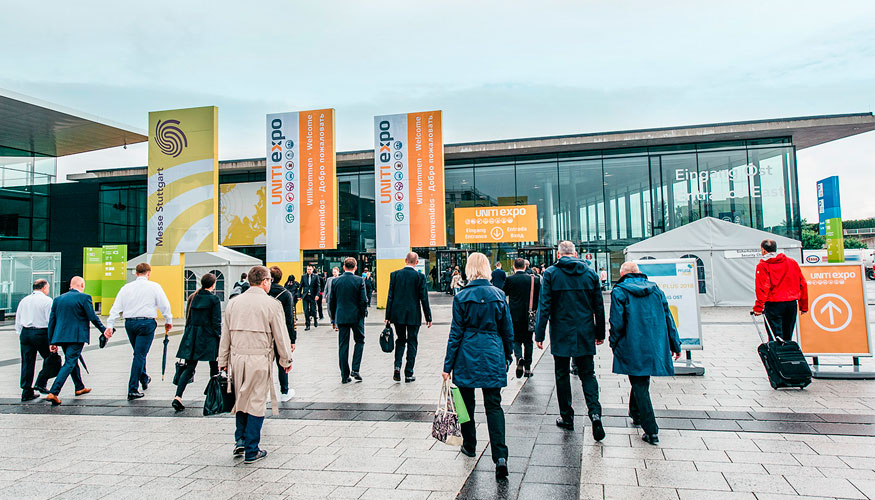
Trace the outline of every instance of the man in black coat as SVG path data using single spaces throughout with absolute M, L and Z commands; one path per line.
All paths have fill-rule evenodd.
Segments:
M 310 331 L 310 319 L 313 318 L 314 327 L 318 327 L 317 313 L 316 308 L 316 299 L 321 292 L 319 277 L 315 274 L 313 266 L 307 266 L 306 274 L 302 277 L 300 285 L 300 295 L 303 303 L 303 307 L 305 318 L 305 331 Z
M 405 383 L 415 381 L 414 368 L 418 345 L 418 334 L 422 321 L 422 315 L 420 308 L 425 315 L 427 327 L 431 327 L 432 317 L 428 299 L 426 277 L 415 269 L 419 259 L 418 255 L 414 252 L 409 252 L 405 259 L 405 268 L 390 273 L 390 282 L 387 298 L 385 324 L 394 323 L 397 337 L 395 349 L 394 370 L 393 379 L 399 382 L 402 362 L 406 346 L 407 352 L 407 359 L 405 369 Z
M 507 274 L 502 268 L 501 262 L 495 262 L 495 268 L 492 272 L 492 277 L 491 281 L 492 285 L 503 290 L 505 282 L 507 278 Z
M 273 266 L 269 268 L 272 281 L 268 294 L 278 300 L 281 304 L 283 309 L 292 352 L 295 350 L 296 336 L 294 314 L 294 297 L 286 288 L 280 285 L 283 274 L 282 270 L 278 266 Z M 295 395 L 293 390 L 290 394 L 289 383 L 289 378 L 288 374 L 280 364 L 280 357 L 276 355 L 277 371 L 281 394 L 280 401 L 285 402 Z
M 323 320 L 323 302 L 324 294 L 328 277 L 327 272 L 322 272 L 317 273 L 319 280 L 319 292 L 315 299 L 317 304 L 318 316 L 319 320 Z
M 563 241 L 558 244 L 558 261 L 543 273 L 537 318 L 536 341 L 539 349 L 543 348 L 547 323 L 550 323 L 551 352 L 554 358 L 557 397 L 561 414 L 555 425 L 566 429 L 573 429 L 574 414 L 570 381 L 570 362 L 573 357 L 578 369 L 592 426 L 593 437 L 597 441 L 603 440 L 605 434 L 601 420 L 601 408 L 598 398 L 598 385 L 594 371 L 594 357 L 597 345 L 601 345 L 605 338 L 605 321 L 604 300 L 601 292 L 599 279 L 595 272 L 578 258 L 573 242 Z
M 329 303 L 329 312 L 335 323 L 335 328 L 338 332 L 339 360 L 341 375 L 341 381 L 345 384 L 351 381 L 350 376 L 358 381 L 363 381 L 359 371 L 363 354 L 364 340 L 364 321 L 367 314 L 367 300 L 364 279 L 354 274 L 358 264 L 354 258 L 349 257 L 344 260 L 344 273 L 339 277 L 333 280 Z M 351 330 L 355 343 L 351 371 L 349 363 L 349 344 Z
M 514 331 L 514 352 L 517 360 L 516 377 L 520 379 L 524 374 L 527 378 L 532 376 L 531 366 L 533 351 L 533 332 L 528 331 L 530 302 L 532 311 L 537 311 L 540 288 L 540 278 L 532 274 L 527 274 L 525 260 L 517 257 L 514 262 L 514 273 L 507 278 L 503 288 L 507 297 Z

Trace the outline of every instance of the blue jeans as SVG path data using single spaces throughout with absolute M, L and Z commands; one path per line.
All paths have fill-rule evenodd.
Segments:
M 73 379 L 75 390 L 80 390 L 85 388 L 84 383 L 82 382 L 79 365 L 79 361 L 84 345 L 83 343 L 63 343 L 58 345 L 59 349 L 63 350 L 64 354 L 64 362 L 51 388 L 50 393 L 58 396 L 68 376 Z
M 249 460 L 255 458 L 259 450 L 260 438 L 264 417 L 259 417 L 243 412 L 236 412 L 236 422 L 235 441 L 238 446 L 243 445 L 245 449 L 245 459 Z
M 127 319 L 125 322 L 125 328 L 130 342 L 133 348 L 133 358 L 130 375 L 128 393 L 137 393 L 141 382 L 148 380 L 148 376 L 146 373 L 146 357 L 152 345 L 157 324 L 156 320 L 152 319 Z

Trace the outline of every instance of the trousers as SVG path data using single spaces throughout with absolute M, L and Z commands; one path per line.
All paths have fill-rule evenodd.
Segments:
M 23 395 L 33 393 L 33 380 L 35 371 L 36 359 L 37 353 L 42 357 L 44 365 L 37 376 L 36 383 L 36 387 L 45 388 L 49 378 L 45 368 L 45 361 L 51 354 L 49 349 L 48 332 L 48 328 L 32 328 L 24 327 L 21 331 L 20 338 L 21 360 L 21 368 L 20 385 Z
M 245 452 L 244 458 L 247 460 L 255 458 L 259 450 L 260 439 L 264 418 L 241 412 L 236 412 L 236 419 L 235 441 L 238 446 L 244 446 Z
M 797 318 L 797 311 L 798 305 L 796 300 L 791 301 L 771 302 L 765 302 L 763 313 L 774 335 L 785 340 L 792 340 L 795 329 Z
M 185 389 L 190 382 L 195 372 L 195 369 L 198 363 L 198 360 L 186 360 L 185 364 L 185 368 L 180 375 L 179 383 L 176 392 L 176 396 L 181 398 Z M 219 372 L 217 361 L 209 361 L 210 373 L 210 377 L 217 375 Z
M 157 323 L 155 319 L 125 319 L 125 329 L 128 337 L 133 349 L 133 357 L 130 374 L 128 388 L 128 393 L 135 393 L 139 391 L 140 384 L 145 381 L 148 383 L 148 376 L 146 373 L 146 359 L 153 342 Z
M 79 360 L 85 343 L 63 343 L 58 345 L 59 349 L 62 349 L 64 353 L 64 363 L 55 379 L 55 381 L 51 388 L 50 393 L 55 395 L 59 395 L 68 376 L 73 380 L 75 390 L 80 390 L 86 388 L 81 378 L 81 374 L 79 364 Z
M 570 363 L 572 358 L 566 357 L 554 356 L 554 370 L 557 396 L 561 417 L 567 422 L 573 422 L 574 412 L 572 405 L 572 394 L 570 382 Z M 601 415 L 601 408 L 598 397 L 599 390 L 594 371 L 594 356 L 589 355 L 573 358 L 578 369 L 578 376 L 581 381 L 589 416 Z
M 339 364 L 341 373 L 342 380 L 346 380 L 350 375 L 351 372 L 358 372 L 360 368 L 363 353 L 364 341 L 364 319 L 362 318 L 359 323 L 353 324 L 337 324 L 338 330 Z M 355 342 L 353 353 L 352 366 L 350 371 L 349 358 L 349 351 L 350 335 L 351 331 Z
M 505 437 L 505 418 L 501 403 L 501 388 L 481 388 L 482 392 L 493 462 L 497 462 L 501 458 L 508 459 L 508 450 Z M 459 390 L 471 420 L 460 425 L 463 441 L 463 447 L 468 450 L 475 451 L 477 442 L 476 435 L 475 410 L 476 406 L 474 388 L 466 388 L 460 387 Z
M 303 308 L 305 316 L 305 327 L 310 328 L 310 318 L 317 318 L 316 306 L 316 302 L 312 296 L 302 298 L 303 304 Z
M 650 376 L 636 376 L 628 375 L 631 386 L 629 405 L 629 416 L 640 424 L 645 433 L 650 434 L 657 434 L 659 429 L 655 417 L 649 392 Z
M 406 358 L 405 375 L 408 377 L 413 376 L 416 357 L 418 349 L 418 333 L 421 325 L 407 325 L 395 324 L 396 337 L 396 341 L 394 357 L 394 368 L 399 371 L 402 366 L 402 359 L 404 356 L 406 347 Z
M 516 341 L 513 344 L 514 353 L 517 360 L 523 360 L 524 366 L 526 370 L 531 369 L 532 358 L 533 354 L 533 341 L 530 339 L 521 343 Z

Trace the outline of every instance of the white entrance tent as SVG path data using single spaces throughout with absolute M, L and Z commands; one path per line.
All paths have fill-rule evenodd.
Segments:
M 801 242 L 796 240 L 711 217 L 707 217 L 629 246 L 624 250 L 626 260 L 692 258 L 697 259 L 698 269 L 700 304 L 711 306 L 753 306 L 755 299 L 755 268 L 761 257 L 760 244 L 763 239 L 775 239 L 779 251 L 801 263 Z
M 193 252 L 185 254 L 185 297 L 200 287 L 200 278 L 207 273 L 212 273 L 217 276 L 216 293 L 224 303 L 234 283 L 238 281 L 242 273 L 247 273 L 252 266 L 263 265 L 261 260 L 223 246 L 219 246 L 216 252 Z M 135 268 L 137 264 L 144 262 L 151 262 L 151 255 L 144 254 L 127 261 L 127 281 L 135 280 Z

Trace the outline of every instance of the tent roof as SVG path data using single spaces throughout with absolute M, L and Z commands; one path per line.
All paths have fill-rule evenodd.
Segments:
M 234 266 L 249 266 L 262 265 L 261 260 L 229 248 L 223 246 L 219 246 L 217 252 L 194 252 L 185 254 L 185 263 L 186 267 L 198 267 L 221 266 L 233 265 Z M 147 253 L 128 260 L 128 267 L 144 261 L 151 261 L 151 256 Z
M 801 242 L 790 238 L 711 217 L 706 217 L 626 247 L 625 253 L 631 253 L 686 250 L 701 250 L 710 249 L 717 250 L 758 249 L 762 239 L 773 239 L 777 242 L 779 250 L 788 249 L 801 249 Z

